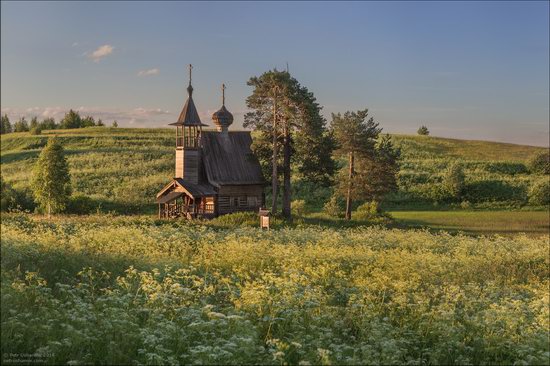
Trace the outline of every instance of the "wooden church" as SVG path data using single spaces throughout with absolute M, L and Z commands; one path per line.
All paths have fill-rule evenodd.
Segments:
M 241 211 L 257 211 L 264 203 L 263 187 L 265 183 L 258 160 L 251 150 L 252 139 L 249 131 L 228 131 L 229 126 L 233 123 L 233 115 L 225 108 L 225 85 L 222 86 L 222 107 L 211 116 L 217 130 L 202 130 L 206 125 L 201 122 L 192 97 L 193 89 L 191 82 L 191 66 L 190 64 L 189 75 L 188 97 L 176 123 L 169 124 L 176 127 L 175 162 L 175 177 L 156 195 L 160 218 L 168 218 L 185 217 L 190 219 L 199 217 L 212 218 L 223 214 Z

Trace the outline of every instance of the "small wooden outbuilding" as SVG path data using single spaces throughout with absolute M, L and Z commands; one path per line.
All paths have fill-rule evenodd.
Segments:
M 217 129 L 213 131 L 203 131 L 202 127 L 208 126 L 201 122 L 192 97 L 191 69 L 188 90 L 189 96 L 176 123 L 169 124 L 176 127 L 176 147 L 175 177 L 156 196 L 159 209 L 159 218 L 185 217 L 190 218 L 202 217 L 209 218 L 228 213 L 242 211 L 257 211 L 264 203 L 265 197 L 263 191 L 265 183 L 258 160 L 251 150 L 252 139 L 249 131 L 228 131 L 228 127 L 233 123 L 233 115 L 225 108 L 225 86 L 222 86 L 222 107 L 211 116 Z

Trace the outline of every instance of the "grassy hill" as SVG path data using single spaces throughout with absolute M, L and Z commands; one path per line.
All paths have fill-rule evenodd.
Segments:
M 89 196 L 100 211 L 113 211 L 123 213 L 151 213 L 155 210 L 154 197 L 158 190 L 173 176 L 174 162 L 174 131 L 170 129 L 132 129 L 95 127 L 85 129 L 46 131 L 42 135 L 34 136 L 27 133 L 14 133 L 1 136 L 1 171 L 3 179 L 19 190 L 28 190 L 33 165 L 50 135 L 56 134 L 66 149 L 72 175 L 74 193 Z M 466 198 L 466 204 L 480 207 L 519 206 L 524 203 L 529 185 L 540 177 L 530 174 L 525 167 L 526 159 L 545 148 L 492 142 L 460 140 L 420 136 L 394 135 L 394 141 L 402 150 L 402 167 L 399 179 L 400 191 L 390 197 L 389 205 L 392 209 L 439 205 L 437 194 L 434 188 L 441 180 L 443 171 L 451 161 L 461 160 L 465 167 L 468 181 L 474 193 Z M 320 207 L 323 202 L 310 202 L 314 200 L 322 201 L 325 194 L 314 195 L 296 185 L 296 198 L 305 198 L 313 207 Z

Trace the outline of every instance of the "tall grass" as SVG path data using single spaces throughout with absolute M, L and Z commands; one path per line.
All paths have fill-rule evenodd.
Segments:
M 164 222 L 143 218 L 117 217 L 92 217 L 45 222 L 28 215 L 4 215 L 2 219 L 2 307 L 1 354 L 30 354 L 50 364 L 176 364 L 180 363 L 237 364 L 549 364 L 549 307 L 547 241 L 543 238 L 470 237 L 375 228 L 321 229 L 317 227 L 263 231 L 253 228 L 224 229 L 181 222 Z

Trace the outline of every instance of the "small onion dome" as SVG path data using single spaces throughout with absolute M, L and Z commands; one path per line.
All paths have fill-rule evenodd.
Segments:
M 228 126 L 232 124 L 234 119 L 232 114 L 226 109 L 225 104 L 225 85 L 222 85 L 222 107 L 217 111 L 213 113 L 212 118 L 213 122 L 217 127 L 219 131 L 227 130 Z
M 225 105 L 221 105 L 223 106 L 217 111 L 213 113 L 212 118 L 215 125 L 219 128 L 226 128 L 233 123 L 233 115 L 226 109 Z

